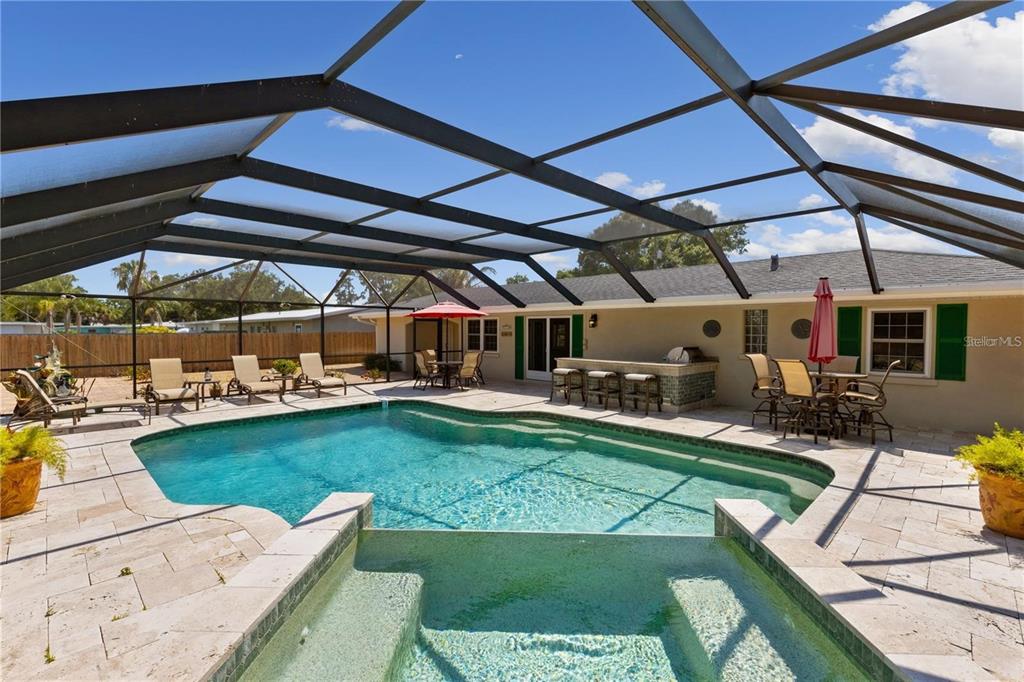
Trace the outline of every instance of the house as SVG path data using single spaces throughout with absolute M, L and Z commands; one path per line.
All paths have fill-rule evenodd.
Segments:
M 839 354 L 856 356 L 877 381 L 891 358 L 904 363 L 886 382 L 887 415 L 897 426 L 987 432 L 996 420 L 1007 426 L 1024 424 L 1024 270 L 986 258 L 876 250 L 874 256 L 883 293 L 872 295 L 859 250 L 737 262 L 734 266 L 753 296 L 740 300 L 716 264 L 635 273 L 637 278 L 656 298 L 655 303 L 642 303 L 618 275 L 600 275 L 560 280 L 585 304 L 573 307 L 544 281 L 510 285 L 506 289 L 528 306 L 518 310 L 490 288 L 474 287 L 459 292 L 481 306 L 488 318 L 448 323 L 449 348 L 483 349 L 486 378 L 513 381 L 548 381 L 557 356 L 656 362 L 675 346 L 698 346 L 705 355 L 718 358 L 717 403 L 726 405 L 751 406 L 752 371 L 744 353 L 765 352 L 776 358 L 806 358 L 816 279 L 828 275 L 836 299 Z M 420 320 L 414 333 L 411 318 L 392 316 L 391 353 L 400 354 L 414 348 L 440 347 L 441 324 Z M 377 323 L 377 352 L 386 352 L 383 314 L 373 310 L 357 316 Z M 406 304 L 422 308 L 435 302 L 427 296 Z
M 254 333 L 307 333 L 320 331 L 320 307 L 255 313 L 241 316 L 243 332 Z M 343 307 L 324 307 L 325 331 L 370 331 L 371 329 L 366 322 L 354 318 L 350 315 L 361 308 Z M 187 327 L 191 333 L 219 332 L 236 332 L 238 327 L 238 317 L 228 317 L 215 320 L 189 322 Z

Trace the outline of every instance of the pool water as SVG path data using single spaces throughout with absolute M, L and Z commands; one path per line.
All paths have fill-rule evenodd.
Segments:
M 388 528 L 512 530 L 713 535 L 714 498 L 750 498 L 760 500 L 786 520 L 793 521 L 827 484 L 829 477 L 814 469 L 779 461 L 548 418 L 520 418 L 438 408 L 422 403 L 392 404 L 391 409 L 362 409 L 177 430 L 135 442 L 136 452 L 167 497 L 179 503 L 249 505 L 268 508 L 294 524 L 333 491 L 373 492 L 374 526 Z
M 861 680 L 868 679 L 827 634 L 732 541 L 724 538 L 588 534 L 416 531 L 371 529 L 360 533 L 356 549 L 349 548 L 306 597 L 246 671 L 243 680 L 391 679 L 408 681 L 505 680 Z

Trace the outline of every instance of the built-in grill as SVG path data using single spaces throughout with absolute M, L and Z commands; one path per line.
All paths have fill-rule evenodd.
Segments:
M 668 353 L 661 361 L 674 364 L 690 364 L 709 360 L 704 355 L 699 347 L 694 346 L 688 347 L 678 347 L 671 349 Z

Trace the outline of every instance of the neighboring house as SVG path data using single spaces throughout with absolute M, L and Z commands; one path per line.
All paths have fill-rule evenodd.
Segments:
M 0 334 L 23 335 L 27 334 L 34 335 L 46 334 L 48 331 L 46 323 L 42 322 L 3 321 L 0 321 Z
M 657 300 L 650 304 L 642 302 L 618 275 L 601 275 L 560 280 L 585 303 L 574 307 L 543 281 L 509 285 L 506 289 L 528 305 L 524 310 L 512 307 L 492 289 L 475 287 L 460 291 L 490 315 L 480 320 L 449 324 L 453 348 L 484 349 L 484 372 L 488 380 L 548 380 L 555 356 L 658 362 L 674 346 L 699 346 L 706 355 L 718 357 L 718 403 L 748 407 L 753 376 L 744 352 L 765 352 L 777 358 L 807 358 L 807 324 L 813 313 L 813 293 L 819 276 L 828 276 L 835 294 L 840 354 L 861 356 L 861 366 L 875 374 L 894 358 L 903 359 L 903 369 L 889 378 L 887 414 L 896 425 L 980 432 L 990 432 L 993 422 L 1024 427 L 1024 270 L 980 257 L 879 251 L 873 253 L 883 293 L 871 294 L 860 251 L 781 257 L 774 268 L 771 260 L 739 261 L 734 265 L 753 297 L 740 300 L 717 264 L 634 273 Z M 398 355 L 414 348 L 411 319 L 392 316 L 391 351 Z M 439 347 L 439 325 L 423 321 L 416 324 L 416 349 Z M 369 310 L 357 315 L 377 323 L 377 351 L 385 352 L 384 314 Z M 423 308 L 435 302 L 427 296 L 405 304 Z
M 255 313 L 242 316 L 242 328 L 245 333 L 320 332 L 320 307 L 314 308 Z M 372 331 L 368 323 L 351 317 L 352 313 L 362 309 L 346 307 L 326 307 L 324 311 L 325 331 Z M 187 327 L 191 333 L 217 332 L 236 332 L 238 327 L 238 317 L 230 317 L 215 320 L 190 322 Z

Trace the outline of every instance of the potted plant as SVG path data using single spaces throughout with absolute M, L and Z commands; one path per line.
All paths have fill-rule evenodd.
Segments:
M 978 435 L 976 443 L 959 448 L 956 459 L 975 468 L 971 478 L 979 480 L 979 492 L 981 511 L 987 527 L 1008 536 L 1024 539 L 1024 434 L 1018 429 L 1008 432 L 996 422 L 992 437 Z
M 293 376 L 300 365 L 296 361 L 288 359 L 277 359 L 272 362 L 272 369 L 277 373 L 284 376 Z
M 41 426 L 30 426 L 18 431 L 7 429 L 0 430 L 0 519 L 30 511 L 36 504 L 40 486 L 41 469 L 43 462 L 63 480 L 66 471 L 67 454 L 64 448 L 49 430 Z

